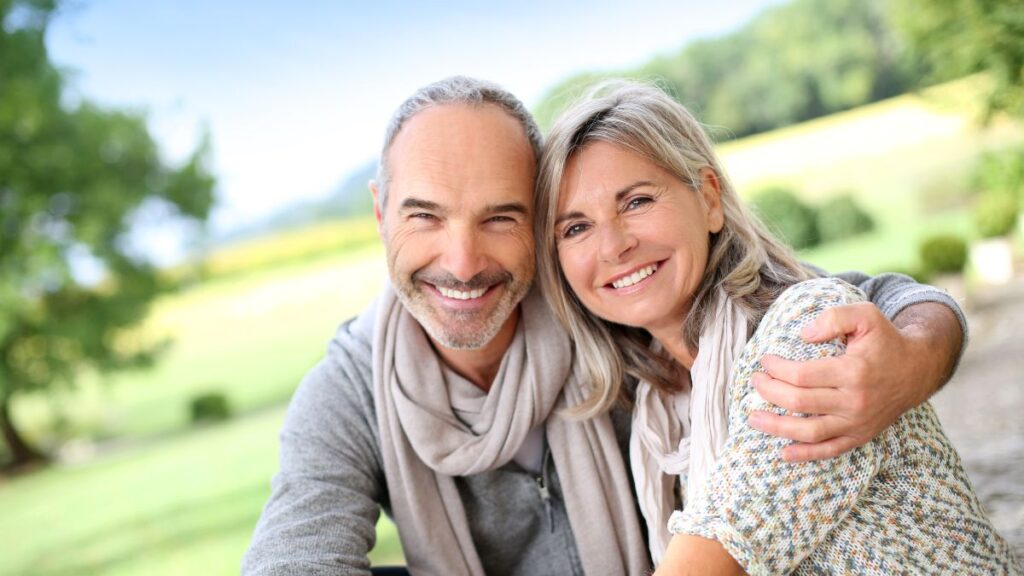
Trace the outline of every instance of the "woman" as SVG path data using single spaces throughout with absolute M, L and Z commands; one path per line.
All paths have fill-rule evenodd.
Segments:
M 659 573 L 727 574 L 844 573 L 1013 573 L 1017 568 L 1008 545 L 994 532 L 969 484 L 959 460 L 928 404 L 910 411 L 873 442 L 832 460 L 787 465 L 777 454 L 785 442 L 747 427 L 747 415 L 754 410 L 782 411 L 759 398 L 750 382 L 764 353 L 799 359 L 842 354 L 843 342 L 809 345 L 799 339 L 800 328 L 826 307 L 862 300 L 858 290 L 835 279 L 817 279 L 755 221 L 730 186 L 699 123 L 681 106 L 656 88 L 626 84 L 592 95 L 565 113 L 553 127 L 541 162 L 536 209 L 540 277 L 550 302 L 575 342 L 577 361 L 593 383 L 593 394 L 578 410 L 584 416 L 600 413 L 622 399 L 635 405 L 630 463 Z M 621 387 L 628 374 L 637 382 L 635 389 Z

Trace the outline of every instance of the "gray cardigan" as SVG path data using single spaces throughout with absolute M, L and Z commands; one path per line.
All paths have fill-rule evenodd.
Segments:
M 264 509 L 242 563 L 243 576 L 368 574 L 367 554 L 375 544 L 375 525 L 381 509 L 391 513 L 383 472 L 372 388 L 371 343 L 374 307 L 342 325 L 328 345 L 327 355 L 307 374 L 292 399 L 280 437 L 280 470 L 272 482 L 272 495 Z M 494 471 L 456 479 L 476 547 L 487 574 L 583 574 L 553 463 L 547 454 L 541 479 L 511 463 Z M 966 339 L 966 323 L 958 306 L 947 294 L 899 275 L 888 274 L 870 278 L 860 273 L 846 273 L 840 277 L 859 286 L 890 320 L 907 305 L 928 301 L 944 303 L 958 315 Z M 619 409 L 612 414 L 624 459 L 628 463 L 629 414 Z M 540 489 L 541 483 L 548 488 L 548 496 Z

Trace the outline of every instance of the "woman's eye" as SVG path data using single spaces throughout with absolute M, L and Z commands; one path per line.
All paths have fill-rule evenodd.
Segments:
M 587 226 L 581 223 L 577 223 L 567 226 L 563 233 L 563 238 L 570 238 L 586 230 Z
M 636 197 L 629 200 L 626 205 L 626 209 L 629 210 L 635 209 L 654 201 L 651 198 L 643 196 L 640 197 Z

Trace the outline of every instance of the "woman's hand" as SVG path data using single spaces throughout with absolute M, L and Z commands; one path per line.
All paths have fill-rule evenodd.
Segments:
M 800 334 L 808 342 L 820 342 L 839 337 L 847 338 L 846 355 L 802 362 L 767 356 L 761 360 L 766 372 L 754 374 L 754 383 L 759 394 L 766 400 L 789 411 L 814 415 L 809 417 L 782 416 L 767 412 L 753 412 L 748 424 L 759 431 L 797 441 L 783 450 L 783 459 L 793 462 L 830 458 L 869 442 L 904 413 L 923 402 L 948 380 L 959 357 L 963 336 L 959 322 L 953 312 L 941 304 L 926 302 L 909 306 L 890 323 L 872 303 L 856 303 L 826 310 Z

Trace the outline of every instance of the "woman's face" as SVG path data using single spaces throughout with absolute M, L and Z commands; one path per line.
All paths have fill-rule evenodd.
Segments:
M 554 231 L 560 265 L 573 291 L 591 312 L 611 322 L 645 328 L 656 335 L 662 329 L 678 330 L 688 311 L 694 295 L 702 280 L 708 256 L 709 234 L 720 230 L 723 222 L 718 179 L 710 168 L 701 171 L 701 189 L 696 191 L 670 173 L 639 155 L 619 146 L 599 141 L 587 145 L 569 159 L 561 185 Z

